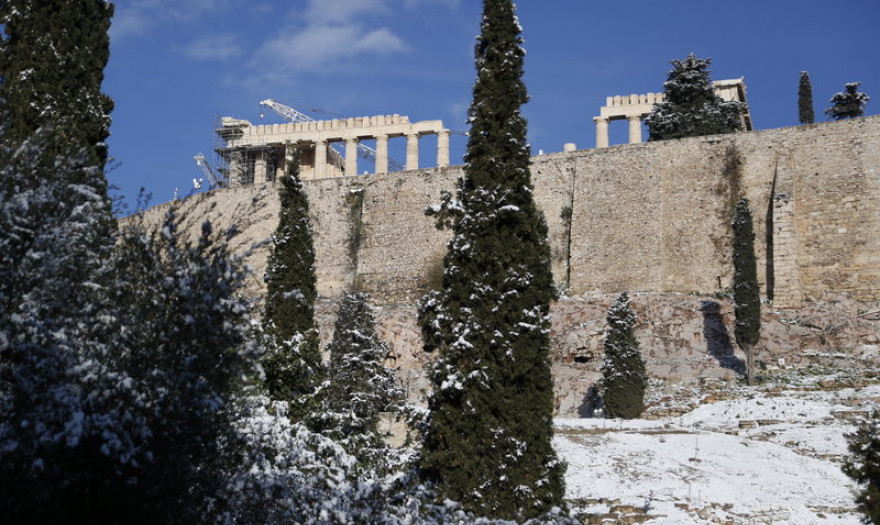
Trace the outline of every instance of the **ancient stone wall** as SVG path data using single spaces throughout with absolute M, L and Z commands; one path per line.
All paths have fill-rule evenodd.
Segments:
M 731 373 L 711 351 L 720 344 L 711 337 L 730 323 L 729 306 L 718 305 L 718 314 L 702 310 L 731 285 L 730 226 L 734 204 L 739 197 L 749 198 L 755 222 L 755 244 L 762 290 L 775 309 L 803 310 L 833 291 L 864 302 L 880 302 L 880 115 L 848 121 L 537 156 L 531 160 L 536 201 L 547 219 L 555 281 L 568 299 L 554 306 L 554 374 L 557 379 L 558 407 L 566 415 L 578 411 L 586 387 L 596 379 L 606 304 L 617 291 L 662 292 L 658 303 L 645 294 L 635 294 L 637 306 L 650 320 L 641 337 L 652 375 L 663 378 L 730 377 Z M 423 209 L 439 201 L 441 190 L 455 191 L 461 166 L 366 176 L 331 178 L 307 181 L 315 237 L 322 339 L 329 340 L 335 300 L 351 289 L 368 292 L 379 309 L 378 324 L 383 336 L 394 344 L 394 360 L 412 396 L 428 386 L 423 367 L 432 358 L 421 347 L 414 306 L 424 291 L 439 285 L 449 231 L 438 231 Z M 277 187 L 269 183 L 210 192 L 179 202 L 192 230 L 206 218 L 221 226 L 235 225 L 242 231 L 233 246 L 256 270 L 246 292 L 259 298 L 268 247 L 250 248 L 271 236 L 278 216 Z M 815 346 L 823 351 L 836 345 L 842 350 L 867 343 L 872 328 L 863 326 L 842 339 L 829 338 L 824 330 Z M 788 354 L 800 344 L 791 330 L 781 330 L 768 354 Z M 167 204 L 145 212 L 148 221 L 159 221 Z

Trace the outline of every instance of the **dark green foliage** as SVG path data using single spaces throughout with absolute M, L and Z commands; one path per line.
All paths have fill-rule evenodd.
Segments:
M 467 509 L 484 516 L 520 519 L 537 516 L 562 503 L 564 467 L 551 447 L 553 398 L 549 356 L 549 304 L 555 298 L 545 220 L 533 202 L 525 122 L 519 107 L 529 99 L 522 80 L 524 53 L 514 6 L 511 0 L 485 0 L 481 29 L 475 52 L 478 75 L 469 114 L 471 126 L 464 173 L 455 203 L 449 197 L 439 209 L 442 221 L 451 224 L 454 235 L 444 262 L 443 290 L 424 297 L 419 314 L 426 345 L 439 348 L 440 355 L 432 372 L 434 391 L 429 404 L 431 415 L 425 437 L 421 471 L 423 478 L 436 483 L 440 497 L 460 501 Z
M 631 419 L 639 417 L 644 409 L 644 395 L 647 384 L 647 378 L 644 361 L 640 353 L 639 344 L 634 333 L 636 318 L 631 308 L 626 292 L 621 292 L 611 306 L 607 315 L 608 329 L 604 345 L 605 356 L 602 368 L 603 378 L 601 384 L 601 390 L 605 408 L 605 417 Z
M 172 208 L 161 226 L 150 230 L 132 222 L 123 232 L 115 258 L 116 282 L 113 292 L 120 331 L 114 339 L 117 363 L 126 372 L 138 414 L 150 429 L 142 444 L 144 455 L 133 478 L 137 483 L 135 496 L 128 502 L 137 518 L 149 523 L 187 524 L 203 522 L 220 509 L 213 508 L 215 495 L 220 489 L 225 465 L 220 458 L 234 432 L 233 402 L 255 385 L 258 348 L 253 338 L 247 302 L 237 296 L 245 276 L 240 263 L 227 252 L 228 239 L 235 231 L 214 233 L 209 223 L 203 223 L 200 237 L 193 244 L 183 239 L 178 230 L 181 221 Z
M 863 523 L 880 524 L 880 423 L 880 412 L 875 411 L 869 419 L 860 424 L 854 433 L 846 435 L 850 455 L 845 458 L 842 468 L 844 473 L 858 483 L 859 487 L 855 497 L 859 511 L 863 514 Z
M 107 330 L 109 312 L 105 289 L 111 280 L 104 264 L 112 252 L 114 238 L 106 231 L 111 207 L 103 191 L 107 183 L 98 169 L 83 167 L 82 152 L 69 152 L 68 157 L 56 155 L 57 138 L 48 127 L 12 147 L 6 140 L 0 143 L 0 272 L 0 516 L 11 523 L 73 522 L 97 508 L 113 505 L 103 497 L 111 493 L 126 468 L 115 448 L 103 454 L 101 448 L 113 442 L 125 448 L 131 441 L 119 435 L 113 410 L 120 407 L 121 396 L 100 395 L 120 377 L 107 367 L 107 343 L 101 337 Z M 43 184 L 20 187 L 19 181 L 42 180 Z M 132 432 L 140 425 L 130 421 Z
M 733 294 L 735 318 L 735 338 L 737 343 L 747 356 L 747 372 L 750 385 L 754 380 L 753 351 L 760 338 L 760 318 L 761 312 L 759 283 L 757 277 L 757 267 L 754 246 L 753 222 L 748 200 L 740 199 L 736 205 L 733 223 L 733 257 L 734 271 Z
M 321 430 L 324 434 L 341 441 L 347 449 L 365 463 L 382 459 L 382 442 L 378 430 L 379 417 L 382 412 L 402 413 L 404 406 L 404 392 L 398 387 L 395 372 L 383 365 L 389 351 L 387 345 L 380 340 L 376 332 L 372 312 L 365 294 L 354 294 L 343 297 L 336 321 L 333 339 L 327 348 L 329 359 L 327 370 L 327 385 L 322 396 Z
M 301 419 L 313 407 L 311 398 L 323 379 L 323 369 L 314 318 L 314 306 L 317 295 L 315 267 L 315 254 L 309 217 L 309 208 L 307 194 L 299 178 L 298 158 L 294 156 L 288 164 L 287 174 L 279 181 L 281 209 L 265 276 L 267 292 L 263 325 L 269 339 L 267 352 L 263 358 L 267 389 L 272 399 L 290 402 L 292 418 Z
M 798 95 L 798 100 L 799 120 L 801 124 L 811 124 L 815 121 L 813 101 L 813 93 L 809 74 L 805 71 L 801 71 L 800 75 Z
M 106 139 L 109 135 L 110 113 L 113 108 L 113 101 L 100 91 L 104 68 L 109 58 L 109 40 L 108 31 L 114 6 L 103 0 L 6 0 L 0 4 L 0 22 L 4 27 L 5 37 L 0 45 L 0 98 L 4 101 L 1 106 L 6 113 L 7 134 L 14 141 L 22 141 L 43 126 L 52 126 L 62 142 L 88 147 L 89 151 L 86 161 L 102 168 L 107 157 Z
M 709 74 L 711 59 L 699 59 L 692 53 L 683 60 L 672 60 L 673 69 L 668 73 L 668 79 L 664 84 L 664 101 L 656 104 L 650 115 L 645 120 L 649 134 L 649 140 L 663 140 L 705 135 L 731 133 L 742 130 L 742 116 L 746 111 L 746 104 L 734 101 L 726 102 L 716 94 Z
M 866 93 L 858 92 L 858 88 L 861 82 L 852 82 L 846 84 L 844 92 L 837 93 L 832 97 L 830 101 L 832 105 L 824 111 L 829 119 L 836 120 L 859 117 L 863 115 L 865 107 L 870 98 Z

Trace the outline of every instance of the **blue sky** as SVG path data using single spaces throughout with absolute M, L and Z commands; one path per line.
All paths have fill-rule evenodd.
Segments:
M 214 122 L 218 115 L 230 115 L 260 123 L 283 122 L 271 111 L 261 120 L 258 102 L 271 97 L 319 119 L 398 113 L 417 121 L 441 119 L 450 130 L 467 131 L 466 116 L 474 77 L 473 46 L 479 27 L 482 1 L 466 0 L 118 0 L 111 35 L 111 56 L 103 88 L 115 101 L 110 149 L 116 162 L 109 179 L 130 207 L 141 186 L 153 194 L 153 205 L 190 193 L 200 173 L 192 157 L 201 151 L 212 159 Z M 861 90 L 875 97 L 867 106 L 867 115 L 880 113 L 880 0 L 739 0 L 732 2 L 634 0 L 598 2 L 591 0 L 521 0 L 518 4 L 527 53 L 525 80 L 532 100 L 524 107 L 533 151 L 558 152 L 569 141 L 584 149 L 596 144 L 593 120 L 606 96 L 661 91 L 671 61 L 691 53 L 712 59 L 713 79 L 745 77 L 755 129 L 797 125 L 797 85 L 800 70 L 810 72 L 818 122 L 829 98 L 849 81 L 862 81 Z M 452 163 L 460 163 L 467 137 L 452 135 Z M 611 125 L 611 144 L 626 142 L 626 122 Z M 435 143 L 424 139 L 422 167 L 433 162 Z M 404 159 L 405 140 L 391 142 L 391 157 Z

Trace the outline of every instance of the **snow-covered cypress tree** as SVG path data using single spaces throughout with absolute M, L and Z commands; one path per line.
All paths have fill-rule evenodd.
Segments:
M 108 29 L 112 6 L 105 2 L 76 2 L 12 0 L 0 3 L 0 24 L 4 25 L 0 46 L 0 197 L 0 493 L 0 515 L 14 523 L 37 523 L 83 521 L 96 513 L 110 517 L 137 446 L 134 440 L 144 427 L 128 417 L 130 401 L 115 385 L 126 380 L 107 344 L 114 313 L 107 298 L 112 275 L 106 263 L 114 246 L 115 223 L 102 169 L 112 101 L 99 91 L 109 51 Z
M 850 82 L 845 85 L 845 91 L 836 93 L 830 100 L 832 105 L 825 110 L 825 113 L 829 119 L 838 120 L 863 116 L 865 107 L 870 98 L 866 93 L 857 91 L 862 82 Z
M 298 158 L 295 153 L 287 167 L 287 174 L 279 180 L 281 209 L 265 276 L 267 291 L 263 323 L 268 339 L 268 349 L 262 360 L 266 378 L 266 386 L 271 398 L 291 403 L 291 416 L 298 420 L 317 407 L 313 398 L 323 380 L 324 374 L 314 317 L 314 306 L 317 295 L 315 265 L 315 254 L 309 217 L 309 208 L 307 194 L 299 178 Z
M 813 100 L 813 93 L 810 78 L 807 71 L 801 71 L 799 81 L 798 100 L 799 120 L 801 124 L 812 124 L 815 120 Z
M 380 340 L 376 332 L 372 312 L 366 294 L 345 295 L 340 305 L 333 338 L 326 351 L 329 355 L 327 386 L 322 398 L 321 425 L 322 433 L 341 441 L 348 451 L 364 461 L 370 462 L 375 459 L 373 452 L 381 453 L 381 437 L 378 431 L 379 416 L 383 412 L 402 412 L 404 408 L 404 392 L 398 387 L 395 372 L 383 365 L 389 351 L 387 345 Z
M 88 147 L 87 163 L 103 169 L 107 154 L 105 140 L 109 136 L 110 114 L 113 108 L 113 101 L 100 91 L 104 69 L 109 58 L 109 30 L 114 5 L 105 0 L 6 0 L 0 4 L 0 20 L 5 34 L 0 43 L 0 98 L 6 113 L 7 134 L 13 141 L 23 141 L 43 126 L 52 125 L 61 142 L 71 142 Z
M 617 296 L 609 309 L 607 316 L 608 329 L 604 345 L 605 355 L 602 370 L 601 392 L 607 417 L 630 419 L 639 417 L 644 409 L 644 395 L 647 384 L 647 378 L 644 361 L 639 350 L 639 344 L 634 333 L 636 318 L 631 308 L 628 296 L 625 291 Z
M 733 293 L 735 320 L 735 340 L 746 355 L 747 377 L 749 385 L 754 384 L 754 348 L 760 338 L 760 317 L 761 313 L 760 292 L 757 276 L 757 267 L 754 246 L 753 220 L 748 200 L 740 199 L 736 205 L 733 223 L 733 262 L 734 266 Z
M 692 53 L 683 60 L 672 60 L 673 69 L 669 71 L 667 80 L 664 84 L 664 101 L 656 104 L 651 112 L 645 120 L 649 134 L 649 140 L 662 140 L 716 134 L 732 133 L 742 129 L 742 116 L 746 110 L 746 104 L 735 101 L 725 101 L 716 94 L 709 74 L 711 59 L 699 59 Z
M 436 483 L 440 496 L 461 502 L 465 508 L 482 515 L 519 519 L 536 516 L 562 503 L 564 467 L 551 447 L 553 399 L 549 354 L 549 306 L 555 295 L 551 272 L 546 222 L 533 201 L 525 120 L 519 108 L 529 99 L 522 81 L 524 54 L 514 3 L 510 0 L 484 0 L 481 31 L 475 48 L 477 76 L 469 116 L 471 131 L 456 203 L 448 199 L 443 207 L 454 234 L 444 259 L 443 289 L 423 299 L 419 315 L 426 344 L 439 348 L 440 355 L 432 371 L 433 393 L 429 402 L 430 422 L 425 434 L 421 470 L 423 478 Z
M 845 459 L 842 468 L 844 473 L 851 478 L 859 485 L 856 495 L 856 503 L 865 523 L 880 524 L 880 412 L 874 411 L 869 418 L 860 424 L 854 433 L 846 435 L 849 454 Z

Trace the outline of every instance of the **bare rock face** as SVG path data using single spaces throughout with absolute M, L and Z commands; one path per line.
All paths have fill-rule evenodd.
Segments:
M 744 357 L 733 337 L 733 310 L 728 299 L 670 293 L 635 292 L 629 295 L 638 320 L 636 331 L 649 376 L 654 380 L 686 386 L 723 385 L 736 381 L 744 373 Z M 798 310 L 774 310 L 767 304 L 762 317 L 762 337 L 757 356 L 758 366 L 767 369 L 814 366 L 851 367 L 880 366 L 880 346 L 870 342 L 880 330 L 880 321 L 863 315 L 878 307 L 837 296 L 830 296 Z M 588 417 L 590 413 L 590 390 L 601 377 L 600 368 L 604 357 L 605 315 L 616 294 L 596 294 L 565 298 L 552 305 L 551 352 L 555 388 L 557 417 Z M 375 309 L 377 330 L 390 349 L 386 364 L 396 369 L 411 401 L 423 405 L 431 389 L 427 371 L 437 352 L 423 347 L 415 305 L 383 305 Z M 324 301 L 318 308 L 322 339 L 329 342 L 335 311 L 334 301 Z

